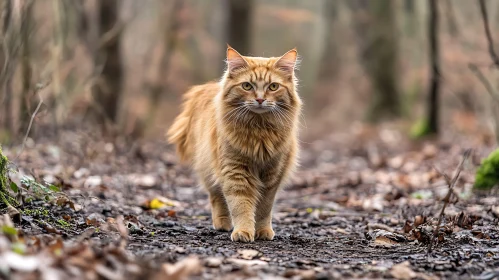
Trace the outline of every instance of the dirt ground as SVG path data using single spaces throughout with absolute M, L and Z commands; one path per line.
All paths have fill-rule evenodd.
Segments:
M 130 142 L 123 139 L 107 139 L 84 132 L 63 131 L 59 137 L 47 137 L 34 142 L 30 140 L 21 156 L 15 162 L 20 172 L 11 174 L 12 179 L 20 184 L 20 177 L 27 175 L 60 187 L 62 191 L 55 200 L 24 201 L 20 221 L 14 221 L 19 231 L 16 237 L 0 234 L 0 278 L 11 279 L 83 279 L 180 279 L 187 277 L 194 279 L 357 279 L 361 278 L 432 279 L 499 279 L 499 197 L 496 193 L 472 193 L 473 174 L 481 159 L 493 149 L 481 139 L 457 136 L 450 133 L 438 140 L 416 143 L 405 140 L 396 130 L 381 128 L 365 134 L 357 132 L 332 135 L 316 141 L 303 143 L 302 166 L 288 187 L 280 193 L 275 205 L 274 218 L 275 240 L 245 244 L 230 242 L 230 233 L 212 230 L 207 195 L 197 186 L 195 177 L 188 167 L 179 165 L 172 148 L 161 141 Z M 448 188 L 443 173 L 451 177 L 466 148 L 473 148 L 473 153 L 465 165 L 455 190 L 456 196 L 446 208 L 437 243 L 429 253 L 429 244 Z M 3 147 L 10 160 L 15 159 L 20 147 Z M 24 255 L 17 257 L 7 252 L 15 251 L 17 244 L 23 244 Z

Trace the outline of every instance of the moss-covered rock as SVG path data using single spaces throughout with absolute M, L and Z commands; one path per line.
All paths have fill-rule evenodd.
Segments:
M 7 157 L 3 154 L 1 146 L 0 147 L 0 208 L 3 208 L 12 205 L 16 206 L 17 204 L 16 200 L 11 196 L 8 190 L 10 182 L 7 175 L 8 173 L 7 166 L 8 168 L 8 161 Z
M 476 173 L 475 180 L 474 189 L 480 189 L 485 190 L 493 188 L 495 186 L 499 185 L 499 149 L 494 150 L 488 157 L 483 160 L 479 168 Z

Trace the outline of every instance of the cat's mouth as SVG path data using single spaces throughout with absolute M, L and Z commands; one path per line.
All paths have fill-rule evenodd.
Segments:
M 271 110 L 271 108 L 260 106 L 256 107 L 258 106 L 252 106 L 248 108 L 251 110 L 249 111 L 251 111 L 258 114 L 264 114 L 262 113 L 270 112 Z

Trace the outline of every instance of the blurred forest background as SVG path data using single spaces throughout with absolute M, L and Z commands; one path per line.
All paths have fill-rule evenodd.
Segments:
M 181 96 L 190 86 L 219 78 L 222 74 L 227 42 L 243 55 L 264 56 L 277 56 L 294 47 L 298 48 L 302 61 L 298 75 L 300 79 L 300 91 L 305 103 L 304 139 L 363 123 L 396 122 L 407 134 L 420 135 L 450 127 L 466 133 L 484 132 L 492 137 L 498 120 L 499 104 L 492 102 L 499 75 L 493 67 L 479 3 L 484 4 L 493 40 L 499 27 L 499 1 L 439 0 L 312 0 L 76 0 L 0 0 L 1 14 L 0 91 L 0 143 L 19 143 L 32 122 L 31 136 L 56 135 L 60 129 L 88 126 L 113 135 L 126 135 L 132 138 L 161 137 L 180 109 Z M 489 81 L 489 92 L 482 81 Z M 476 76 L 481 73 L 482 82 Z

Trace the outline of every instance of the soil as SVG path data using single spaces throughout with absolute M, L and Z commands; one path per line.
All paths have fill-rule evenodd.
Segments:
M 448 136 L 449 140 L 443 139 L 416 143 L 401 139 L 393 130 L 380 128 L 374 136 L 362 137 L 357 134 L 336 135 L 303 145 L 302 167 L 288 187 L 281 192 L 276 202 L 273 222 L 277 237 L 272 241 L 257 241 L 247 244 L 230 241 L 230 233 L 212 230 L 208 197 L 197 185 L 195 176 L 188 167 L 178 163 L 173 148 L 160 141 L 133 142 L 118 138 L 108 139 L 86 132 L 62 131 L 58 138 L 47 137 L 36 142 L 29 140 L 21 156 L 14 161 L 20 147 L 4 147 L 5 153 L 17 166 L 19 173 L 10 175 L 15 183 L 24 175 L 30 175 L 40 182 L 46 181 L 62 189 L 57 199 L 24 201 L 21 218 L 16 224 L 25 240 L 36 238 L 34 245 L 26 241 L 29 254 L 38 256 L 61 236 L 63 254 L 50 266 L 63 275 L 69 275 L 77 279 L 90 277 L 81 271 L 91 270 L 101 279 L 153 279 L 159 275 L 182 278 L 203 279 L 278 279 L 282 278 L 309 279 L 393 278 L 402 279 L 497 279 L 499 275 L 499 200 L 498 194 L 472 192 L 473 173 L 482 158 L 494 149 L 480 140 Z M 475 148 L 457 183 L 454 197 L 447 207 L 440 228 L 439 237 L 430 252 L 429 247 L 448 187 L 443 174 L 452 177 L 465 149 Z M 81 245 L 92 250 L 96 266 L 76 265 L 75 256 L 83 259 Z M 41 272 L 11 268 L 7 275 L 21 279 L 40 276 Z M 84 267 L 80 272 L 70 266 Z M 53 249 L 51 256 L 57 259 Z

